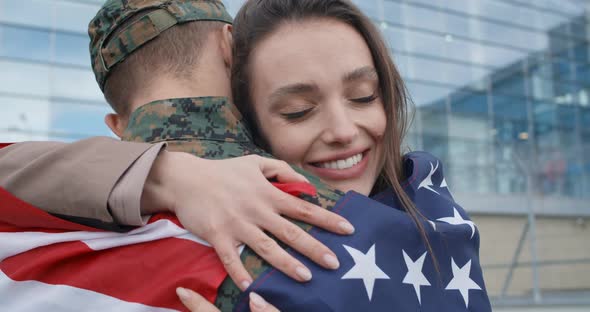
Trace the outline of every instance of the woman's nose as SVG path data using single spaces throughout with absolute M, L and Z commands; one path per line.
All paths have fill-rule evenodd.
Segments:
M 348 110 L 341 103 L 338 108 L 330 110 L 324 121 L 324 141 L 328 144 L 340 144 L 347 145 L 353 143 L 359 132 L 358 126 L 354 121 L 353 117 L 354 111 Z

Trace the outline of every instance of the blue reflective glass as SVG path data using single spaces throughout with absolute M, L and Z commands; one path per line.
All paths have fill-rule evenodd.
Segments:
M 422 139 L 424 148 L 438 157 L 446 164 L 448 163 L 449 146 L 448 139 L 449 141 L 448 130 L 449 126 L 448 123 L 446 103 L 446 97 L 444 97 L 419 108 L 420 112 L 419 115 L 422 134 Z
M 537 145 L 541 147 L 552 144 L 552 137 L 554 130 L 557 126 L 556 114 L 555 110 L 556 106 L 554 103 L 545 101 L 533 101 L 534 118 L 535 124 L 534 122 L 535 137 Z
M 61 63 L 80 65 L 80 66 L 89 67 L 90 62 L 89 51 L 88 53 L 89 40 L 88 36 L 61 33 L 57 33 L 55 41 L 55 61 Z
M 229 13 L 233 16 L 235 16 L 239 9 L 246 0 L 227 0 L 223 1 L 224 4 Z
M 102 105 L 98 104 L 82 104 L 66 102 L 57 102 L 53 101 L 51 105 L 50 122 L 49 126 L 51 131 L 61 133 L 65 135 L 76 136 L 105 135 L 110 135 L 110 131 L 104 123 L 104 116 L 112 111 L 106 102 Z
M 572 48 L 573 60 L 574 61 L 580 63 L 587 64 L 589 60 L 589 54 L 590 52 L 589 47 L 587 42 L 583 42 L 576 45 Z
M 78 3 L 67 1 L 54 1 L 55 5 L 55 16 L 54 25 L 55 29 L 79 33 L 82 35 L 86 35 L 89 21 L 93 18 L 101 5 L 85 3 Z
M 580 125 L 583 131 L 585 131 L 590 132 L 590 108 L 586 107 L 581 107 L 580 110 Z
M 0 93 L 11 94 L 20 94 L 35 97 L 45 97 L 50 96 L 51 91 L 50 80 L 50 75 L 51 67 L 44 64 L 40 64 L 24 62 L 17 62 L 10 60 L 4 60 L 0 59 Z
M 444 104 L 447 96 L 454 91 L 453 88 L 449 87 L 441 86 L 436 84 L 424 82 L 418 82 L 406 79 L 406 85 L 409 91 L 409 93 L 413 101 L 418 107 L 427 106 L 423 109 L 431 109 L 434 107 L 440 108 L 442 102 L 442 108 L 445 108 Z
M 575 129 L 577 123 L 576 121 L 578 113 L 578 108 L 574 106 L 569 106 L 559 105 L 558 104 L 556 114 L 558 126 L 562 129 L 566 129 L 571 130 Z M 574 136 L 572 132 L 572 139 Z
M 46 133 L 49 129 L 48 114 L 50 110 L 50 106 L 49 101 L 45 100 L 21 98 L 16 96 L 12 97 L 0 95 L 0 142 L 10 142 L 15 139 L 9 138 L 19 138 L 19 140 L 31 140 L 37 135 Z
M 52 25 L 52 14 L 55 1 L 39 0 L 20 0 L 16 1 L 12 0 L 0 0 L 0 22 L 11 23 L 22 25 L 27 25 L 40 27 L 50 29 Z
M 492 77 L 492 90 L 495 95 L 507 95 L 520 97 L 524 97 L 526 91 L 524 74 L 519 66 L 517 66 L 508 69 L 504 72 L 498 72 L 496 77 Z
M 576 78 L 577 82 L 583 86 L 587 86 L 590 85 L 590 64 L 586 63 L 584 64 L 578 65 L 576 68 Z
M 453 115 L 457 115 L 468 116 L 476 118 L 487 118 L 489 109 L 488 106 L 488 97 L 486 93 L 479 92 L 475 92 L 470 90 L 461 90 L 452 94 L 451 99 L 451 110 Z
M 27 29 L 29 28 L 24 28 L 5 26 L 0 26 L 0 56 L 39 61 L 48 61 L 51 59 L 50 46 L 50 33 L 46 31 Z
M 527 122 L 527 99 L 524 97 L 519 97 L 494 93 L 493 96 L 493 112 L 494 116 L 497 121 L 506 122 Z
M 582 197 L 590 198 L 590 194 L 587 190 L 588 187 L 590 187 L 590 129 L 586 129 L 581 132 L 581 143 L 583 147 L 582 152 L 582 162 L 581 162 L 586 178 L 585 183 L 586 189 L 583 193 Z M 590 117 L 588 117 L 588 118 L 590 122 Z
M 52 72 L 53 83 L 52 86 L 52 95 L 55 96 L 73 99 L 78 99 L 81 101 L 95 101 L 100 102 L 105 99 L 96 82 L 94 75 L 90 69 L 79 69 L 73 68 L 55 67 Z

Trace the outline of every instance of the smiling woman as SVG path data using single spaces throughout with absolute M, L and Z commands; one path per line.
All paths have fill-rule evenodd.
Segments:
M 403 179 L 401 145 L 408 126 L 408 103 L 404 84 L 380 33 L 367 17 L 348 1 L 286 0 L 282 1 L 248 1 L 236 16 L 233 37 L 232 91 L 241 112 L 252 127 L 257 142 L 278 157 L 316 174 L 330 185 L 346 191 L 353 190 L 367 195 L 391 188 L 404 209 L 415 223 L 429 251 L 431 250 L 422 222 L 423 218 L 401 186 Z

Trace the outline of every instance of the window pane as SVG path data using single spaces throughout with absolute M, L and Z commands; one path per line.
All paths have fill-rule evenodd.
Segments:
M 57 67 L 53 69 L 52 83 L 52 95 L 55 96 L 76 99 L 93 100 L 103 102 L 104 98 L 97 84 L 93 73 L 89 70 L 83 70 Z
M 6 26 L 0 26 L 0 56 L 41 61 L 48 61 L 51 59 L 50 46 L 50 39 L 49 32 L 45 31 L 35 30 L 23 28 L 18 28 Z
M 62 33 L 56 33 L 56 44 L 55 61 L 61 63 L 74 64 L 90 68 L 89 43 L 89 39 L 87 36 L 66 34 Z
M 50 85 L 49 81 L 50 73 L 50 66 L 46 65 L 21 63 L 22 62 L 0 61 L 0 92 L 11 94 L 24 94 L 38 96 L 50 96 Z
M 46 0 L 20 0 L 16 1 L 12 0 L 0 0 L 0 22 L 14 23 L 24 25 L 36 26 L 46 28 L 51 28 L 52 22 L 53 3 Z
M 90 104 L 82 104 L 58 101 L 51 104 L 50 125 L 51 131 L 66 134 L 71 137 L 84 137 L 94 135 L 111 135 L 110 131 L 104 123 L 104 116 L 112 111 L 106 102 L 102 105 Z
M 49 123 L 50 103 L 46 100 L 24 99 L 24 98 L 0 96 L 0 141 L 4 142 L 8 142 L 39 139 L 46 139 L 46 133 L 49 128 Z
M 78 4 L 71 2 L 54 1 L 56 14 L 55 23 L 55 28 L 69 31 L 78 32 L 82 34 L 86 34 L 90 20 L 95 16 L 101 5 Z

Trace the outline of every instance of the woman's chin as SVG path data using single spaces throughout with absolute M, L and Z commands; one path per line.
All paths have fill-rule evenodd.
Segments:
M 369 196 L 374 184 L 374 181 L 348 181 L 339 180 L 335 181 L 324 181 L 329 185 L 343 192 L 354 191 L 363 195 Z

